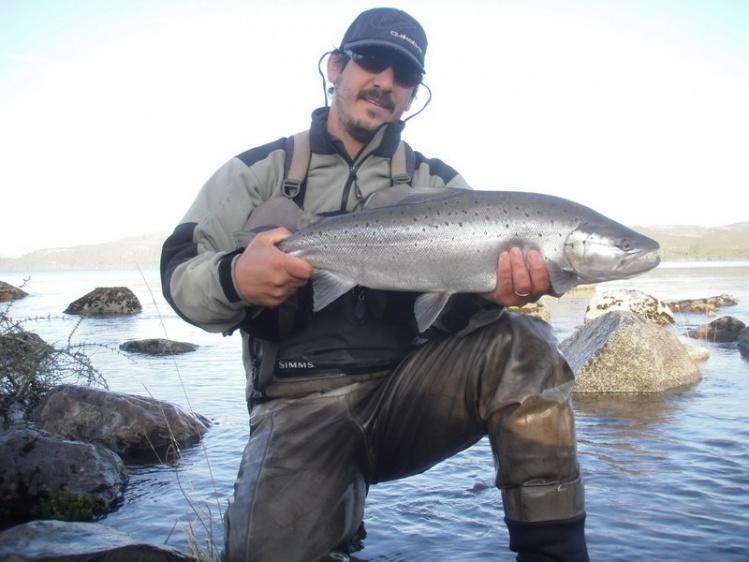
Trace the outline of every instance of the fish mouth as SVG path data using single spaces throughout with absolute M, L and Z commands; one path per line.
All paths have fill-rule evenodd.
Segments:
M 616 269 L 622 275 L 622 279 L 635 276 L 653 269 L 659 265 L 661 261 L 660 252 L 660 248 L 648 249 L 644 250 L 624 256 L 620 261 Z

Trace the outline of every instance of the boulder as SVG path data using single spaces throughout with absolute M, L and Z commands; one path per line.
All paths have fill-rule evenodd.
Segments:
M 132 291 L 126 287 L 99 287 L 73 302 L 71 302 L 63 313 L 88 316 L 131 314 L 142 312 L 142 306 L 138 299 Z
M 98 523 L 51 521 L 35 521 L 10 528 L 0 533 L 0 560 L 10 562 L 180 562 L 197 562 L 196 558 L 168 547 L 139 541 L 122 532 Z
M 544 299 L 542 299 L 534 303 L 529 303 L 521 307 L 507 307 L 507 311 L 531 316 L 542 319 L 547 322 L 551 322 L 551 313 Z
M 727 294 L 722 294 L 724 295 L 695 299 L 691 299 L 675 301 L 669 301 L 665 303 L 673 312 L 686 312 L 709 313 L 715 313 L 718 307 L 731 306 L 737 304 L 737 300 L 734 296 Z
M 701 373 L 684 346 L 670 329 L 660 326 L 630 311 L 612 311 L 591 321 L 561 343 L 560 347 L 576 375 L 575 393 L 637 393 L 658 392 L 699 382 Z
M 48 393 L 34 412 L 35 424 L 42 429 L 69 439 L 101 444 L 126 458 L 151 458 L 162 459 L 179 451 L 180 447 L 198 443 L 211 424 L 206 418 L 188 412 L 176 405 L 149 397 L 145 397 L 74 385 L 59 385 Z
M 130 340 L 123 343 L 119 347 L 122 351 L 139 353 L 151 355 L 176 355 L 195 351 L 197 347 L 196 345 L 184 342 L 179 342 L 161 338 L 148 338 L 150 339 Z
M 0 519 L 14 521 L 24 521 L 34 518 L 54 517 L 81 520 L 92 520 L 106 514 L 120 502 L 128 476 L 126 468 L 118 455 L 99 445 L 71 441 L 40 431 L 28 428 L 19 428 L 0 433 Z
M 668 325 L 674 323 L 674 316 L 671 310 L 662 302 L 655 298 L 640 291 L 632 289 L 614 289 L 594 296 L 590 299 L 583 321 L 588 322 L 613 310 L 623 310 L 632 312 L 659 325 Z
M 746 329 L 746 325 L 741 321 L 734 317 L 730 316 L 726 316 L 717 319 L 709 323 L 687 331 L 689 337 L 716 343 L 720 343 L 737 342 L 742 331 Z
M 26 297 L 28 294 L 23 290 L 5 282 L 0 281 L 0 302 L 11 301 Z

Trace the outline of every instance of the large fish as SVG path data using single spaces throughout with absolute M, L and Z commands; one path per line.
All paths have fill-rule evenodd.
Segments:
M 553 290 L 559 295 L 582 283 L 595 283 L 631 277 L 655 268 L 660 261 L 657 242 L 586 207 L 560 197 L 522 192 L 418 189 L 398 204 L 325 218 L 296 232 L 278 245 L 282 251 L 305 259 L 315 268 L 313 279 L 314 310 L 320 310 L 356 285 L 377 289 L 423 292 L 415 302 L 415 315 L 421 332 L 431 325 L 453 293 L 484 293 L 496 287 L 498 255 L 516 245 L 525 251 L 537 249 L 545 260 Z

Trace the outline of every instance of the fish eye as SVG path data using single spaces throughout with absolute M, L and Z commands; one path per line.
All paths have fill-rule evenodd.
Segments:
M 633 249 L 634 247 L 633 243 L 629 240 L 627 239 L 623 239 L 620 245 L 621 249 L 625 251 L 629 251 Z

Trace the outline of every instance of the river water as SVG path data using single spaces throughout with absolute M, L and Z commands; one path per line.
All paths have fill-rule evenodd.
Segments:
M 64 345 L 67 340 L 96 344 L 87 351 L 113 390 L 157 397 L 203 414 L 214 422 L 201 444 L 187 450 L 176 465 L 129 466 L 130 480 L 123 506 L 101 521 L 138 538 L 187 550 L 190 535 L 204 545 L 222 542 L 221 517 L 228 501 L 248 431 L 239 338 L 207 334 L 178 319 L 162 298 L 157 271 L 104 271 L 32 272 L 25 289 L 31 295 L 11 305 L 10 314 L 50 342 Z M 652 396 L 611 395 L 594 399 L 576 399 L 580 459 L 586 486 L 588 547 L 593 561 L 607 562 L 658 561 L 662 562 L 749 561 L 749 361 L 741 357 L 734 344 L 704 344 L 711 356 L 702 367 L 703 380 L 694 387 Z M 368 535 L 355 559 L 363 561 L 513 561 L 502 517 L 500 494 L 493 486 L 493 463 L 486 439 L 418 477 L 374 486 L 367 501 L 365 524 Z M 749 262 L 666 264 L 639 278 L 598 285 L 598 292 L 617 287 L 636 288 L 663 300 L 706 297 L 727 293 L 737 297 L 740 304 L 718 311 L 749 323 Z M 143 313 L 127 317 L 79 320 L 62 314 L 69 303 L 99 286 L 128 286 L 143 303 Z M 115 351 L 123 340 L 162 337 L 199 344 L 197 352 L 171 358 L 124 355 Z M 552 323 L 561 341 L 582 323 L 588 298 L 565 299 L 551 304 Z M 679 314 L 674 329 L 683 334 L 688 328 L 713 320 L 702 314 Z M 0 279 L 18 286 L 27 275 L 0 271 Z

